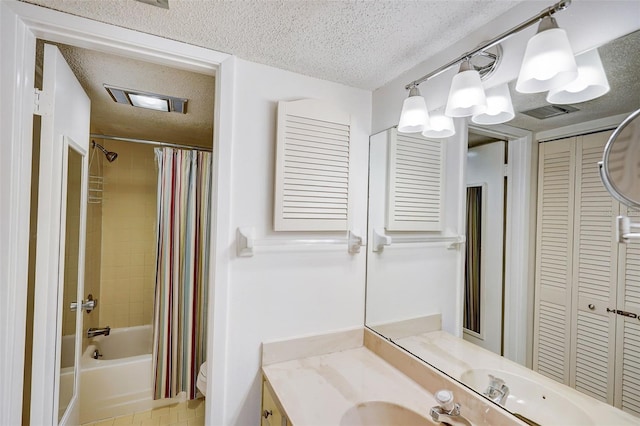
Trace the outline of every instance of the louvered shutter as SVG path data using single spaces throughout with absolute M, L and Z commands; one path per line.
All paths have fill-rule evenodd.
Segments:
M 274 220 L 274 230 L 279 231 L 347 231 L 349 214 L 350 152 L 351 124 L 350 115 L 330 104 L 317 100 L 301 100 L 297 101 L 278 103 L 277 145 L 276 162 Z
M 538 200 L 535 298 L 534 347 L 533 367 L 538 372 L 562 383 L 569 384 L 571 312 L 571 285 L 572 275 L 571 260 L 573 256 L 573 225 L 575 153 L 575 137 L 541 144 L 539 149 Z
M 640 319 L 616 315 L 618 321 L 617 346 L 618 350 L 616 362 L 616 401 L 615 405 L 623 410 L 640 417 Z M 618 298 L 620 309 L 636 314 L 640 317 L 640 242 L 633 240 L 627 244 L 620 244 L 620 277 Z M 632 218 L 633 222 L 640 222 L 640 211 L 629 211 L 625 213 Z
M 418 135 L 398 133 L 396 129 L 389 129 L 388 155 L 387 206 L 385 227 L 389 231 L 441 231 L 443 227 L 442 219 L 444 146 L 442 142 L 429 140 Z
M 608 307 L 616 306 L 617 264 L 617 244 L 612 236 L 619 208 L 618 203 L 612 198 L 603 185 L 600 177 L 597 163 L 602 159 L 602 152 L 611 132 L 605 132 L 577 137 L 576 158 L 574 233 L 573 283 L 572 309 L 573 313 L 572 353 L 574 357 L 571 367 L 571 376 L 570 385 L 578 390 L 604 402 L 613 404 L 614 386 L 615 342 L 616 320 L 615 316 L 606 311 Z

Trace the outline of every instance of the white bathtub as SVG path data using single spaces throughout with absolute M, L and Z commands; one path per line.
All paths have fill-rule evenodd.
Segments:
M 90 344 L 83 354 L 81 362 L 81 379 L 80 420 L 82 424 L 106 418 L 124 415 L 182 401 L 183 397 L 153 401 L 152 327 L 148 325 L 111 330 L 110 336 L 99 336 L 90 340 Z M 93 360 L 92 355 L 96 349 L 104 356 Z

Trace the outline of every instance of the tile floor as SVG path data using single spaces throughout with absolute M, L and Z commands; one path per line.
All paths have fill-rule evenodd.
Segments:
M 204 426 L 205 414 L 205 408 L 204 399 L 196 399 L 196 400 L 184 402 L 155 409 L 137 413 L 125 416 L 117 417 L 86 424 L 82 426 L 109 426 L 132 425 L 140 426 L 155 425 L 180 426 Z

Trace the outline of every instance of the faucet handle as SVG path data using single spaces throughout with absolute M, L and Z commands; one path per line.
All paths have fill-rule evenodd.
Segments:
M 490 383 L 490 387 L 491 386 L 499 388 L 502 387 L 505 383 L 506 382 L 502 379 L 493 375 L 489 374 Z
M 451 412 L 455 407 L 453 395 L 452 391 L 446 390 L 438 390 L 434 396 L 439 405 L 447 412 Z

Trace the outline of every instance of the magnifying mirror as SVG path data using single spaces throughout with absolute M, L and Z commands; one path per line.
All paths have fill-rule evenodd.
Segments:
M 615 130 L 608 141 L 604 150 L 603 159 L 599 164 L 601 178 L 605 187 L 615 199 L 632 208 L 640 208 L 640 108 L 625 119 Z

